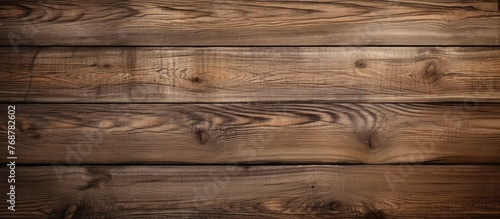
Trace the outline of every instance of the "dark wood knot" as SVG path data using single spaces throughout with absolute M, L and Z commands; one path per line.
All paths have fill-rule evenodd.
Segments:
M 37 129 L 37 128 L 34 124 L 30 123 L 22 123 L 20 127 L 19 126 L 19 130 L 23 133 L 28 134 L 35 132 Z
M 370 137 L 372 138 L 369 138 L 368 143 L 368 147 L 372 150 L 376 150 L 378 147 L 379 146 L 377 141 L 374 137 Z
M 27 134 L 32 138 L 37 140 L 41 138 L 41 136 L 38 132 L 39 129 L 38 128 L 35 124 L 29 123 L 22 123 L 18 128 L 21 133 Z
M 425 70 L 424 68 L 423 74 L 423 78 L 428 81 L 428 82 L 433 83 L 437 81 L 441 78 L 441 76 L 439 72 L 440 68 L 438 63 L 434 61 L 429 61 L 431 62 L 426 63 Z
M 210 137 L 208 133 L 207 133 L 203 130 L 197 130 L 196 133 L 197 136 L 199 141 L 201 144 L 205 144 L 209 141 Z
M 88 66 L 91 67 L 104 68 L 108 68 L 112 66 L 110 64 L 102 63 L 94 63 Z
M 383 211 L 377 210 L 368 209 L 368 211 L 365 215 L 365 218 L 376 219 L 383 219 L 387 218 L 386 214 Z
M 322 214 L 336 213 L 340 212 L 342 208 L 342 202 L 335 200 L 328 200 L 324 202 L 319 202 L 315 203 L 315 207 L 313 207 L 313 211 L 316 213 L 324 213 Z
M 194 77 L 190 79 L 191 82 L 196 83 L 201 83 L 202 81 L 202 79 L 198 77 Z
M 64 210 L 63 208 L 62 217 L 63 218 L 67 219 L 65 218 L 71 219 L 69 218 L 74 218 L 74 217 L 77 213 L 79 209 L 78 205 L 75 203 L 70 203 Z
M 85 185 L 79 187 L 78 190 L 83 191 L 90 189 L 98 189 L 105 183 L 111 182 L 112 176 L 109 170 L 107 169 L 96 167 L 88 167 L 87 170 L 89 176 L 92 177 Z
M 362 59 L 358 60 L 355 62 L 356 69 L 357 68 L 363 69 L 367 67 L 366 61 Z

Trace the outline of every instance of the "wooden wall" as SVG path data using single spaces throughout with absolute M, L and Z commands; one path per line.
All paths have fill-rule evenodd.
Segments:
M 500 218 L 500 8 L 498 0 L 330 0 L 281 1 L 207 0 L 127 0 L 38 0 L 0 1 L 0 136 L 7 141 L 7 106 L 16 104 L 16 212 L 7 210 L 8 203 L 1 204 L 0 218 L 429 218 Z M 5 182 L 9 173 L 6 157 L 10 156 L 6 146 L 0 150 L 2 162 L 0 181 Z M 9 191 L 3 183 L 1 193 Z

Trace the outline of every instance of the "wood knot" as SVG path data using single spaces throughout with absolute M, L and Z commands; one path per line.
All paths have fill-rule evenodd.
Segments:
M 425 67 L 422 73 L 422 78 L 430 83 L 433 83 L 437 81 L 441 78 L 441 75 L 439 73 L 439 65 L 435 61 L 431 61 L 427 63 L 426 63 Z
M 111 181 L 112 177 L 111 173 L 107 169 L 101 168 L 96 168 L 98 167 L 93 168 L 89 167 L 90 168 L 87 168 L 88 175 L 93 178 L 84 185 L 79 187 L 78 190 L 83 191 L 94 188 L 96 189 L 101 187 L 103 184 Z
M 31 136 L 33 137 L 31 138 L 38 140 L 42 137 L 41 136 L 40 134 L 35 134 Z
M 20 127 L 19 128 L 22 133 L 29 134 L 34 132 L 38 129 L 37 128 L 34 124 L 28 123 L 22 123 Z
M 62 217 L 63 218 L 69 218 L 67 219 L 74 218 L 78 211 L 78 205 L 74 203 L 73 203 L 69 205 L 64 209 L 63 208 Z
M 210 137 L 208 133 L 207 133 L 203 130 L 197 130 L 196 133 L 198 139 L 201 144 L 205 144 L 209 141 Z
M 359 141 L 366 145 L 370 150 L 375 151 L 379 150 L 381 149 L 380 145 L 381 146 L 379 137 L 377 137 L 378 133 L 376 130 L 374 131 L 369 131 L 361 133 L 358 134 L 358 137 Z
M 357 68 L 363 69 L 367 67 L 366 61 L 362 59 L 358 60 L 355 62 L 356 69 Z
M 66 219 L 77 218 L 111 218 L 111 216 L 108 212 L 100 211 L 95 207 L 102 206 L 103 202 L 98 198 L 90 196 L 84 196 L 78 195 L 78 197 L 71 197 L 63 198 L 56 207 L 52 209 L 51 213 L 49 214 L 49 218 L 62 218 Z
M 38 132 L 38 128 L 35 124 L 29 123 L 22 123 L 19 127 L 20 132 L 24 133 L 25 134 L 29 134 L 29 135 L 32 139 L 36 139 L 37 140 L 41 138 L 41 136 Z
M 314 206 L 312 210 L 316 213 L 328 214 L 341 212 L 342 204 L 340 201 L 334 200 L 327 200 L 323 202 L 318 202 L 314 203 Z
M 368 146 L 371 150 L 375 150 L 378 149 L 379 145 L 377 140 L 373 137 L 371 137 L 368 141 Z
M 315 180 L 313 180 L 308 183 L 310 183 L 310 187 L 311 189 L 315 189 L 317 186 L 317 184 Z
M 61 205 L 53 209 L 51 213 L 49 218 L 59 218 L 64 219 L 81 218 L 85 212 L 82 212 L 86 209 L 85 208 L 84 200 L 71 200 L 65 199 L 67 200 L 62 200 L 62 201 Z
M 365 218 L 376 219 L 383 219 L 387 218 L 386 214 L 382 211 L 378 210 L 374 210 L 368 209 L 368 211 L 365 215 Z
M 329 207 L 331 211 L 338 211 L 340 210 L 342 206 L 342 202 L 335 200 L 333 202 L 332 200 L 329 204 Z
M 88 66 L 90 67 L 103 68 L 108 68 L 112 66 L 110 64 L 102 63 L 94 63 Z
M 190 81 L 194 83 L 201 83 L 202 81 L 202 79 L 196 76 L 197 77 L 190 78 Z

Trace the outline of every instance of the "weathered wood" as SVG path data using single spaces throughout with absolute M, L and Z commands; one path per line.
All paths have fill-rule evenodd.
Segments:
M 0 149 L 0 157 L 16 156 L 16 212 L 8 211 L 4 200 L 0 218 L 250 218 L 500 218 L 500 5 L 498 0 L 329 0 L 246 1 L 242 0 L 89 0 L 85 1 L 63 0 L 7 0 L 0 3 L 0 107 L 0 139 L 6 144 L 7 103 L 16 104 L 15 155 Z M 8 179 L 8 170 L 0 172 L 0 180 Z M 369 164 L 336 166 L 332 164 Z M 223 164 L 249 164 L 237 166 Z
M 223 0 L 175 0 L 171 1 L 145 0 L 116 1 L 110 0 L 63 1 L 54 0 L 28 0 L 24 1 L 3 1 L 0 7 L 0 46 L 33 45 L 84 45 L 88 46 L 97 45 L 157 45 L 161 46 L 174 45 L 179 46 L 212 45 L 500 45 L 500 15 L 497 0 L 473 0 L 469 1 L 449 0 L 425 0 L 419 1 L 409 0 L 387 1 L 346 0 L 266 1 Z
M 500 168 L 496 166 L 407 166 L 390 166 L 262 166 L 252 167 L 222 166 L 153 166 L 98 167 L 94 166 L 68 167 L 53 166 L 39 167 L 18 167 L 16 186 L 16 212 L 0 211 L 1 218 L 187 218 L 370 218 L 463 218 L 480 217 L 497 218 L 500 214 Z M 6 171 L 1 171 L 0 175 L 4 180 Z
M 36 164 L 65 163 L 79 164 L 150 163 L 188 163 L 211 164 L 252 162 L 263 163 L 359 163 L 372 164 L 429 162 L 446 163 L 498 163 L 500 159 L 500 104 L 486 105 L 378 104 L 181 104 L 156 105 L 152 104 L 61 104 L 57 105 L 17 104 L 17 131 L 19 162 Z M 5 116 L 0 116 L 0 124 L 7 124 Z M 0 136 L 5 136 L 5 126 L 2 126 Z M 0 156 L 7 156 L 7 151 L 2 150 Z
M 291 48 L 130 48 L 21 48 L 18 53 L 11 52 L 9 48 L 0 48 L 0 101 L 52 102 L 239 102 L 268 101 L 315 101 L 402 102 L 477 101 L 500 102 L 500 48 Z

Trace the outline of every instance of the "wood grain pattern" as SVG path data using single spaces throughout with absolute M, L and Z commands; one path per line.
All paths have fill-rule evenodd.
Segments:
M 0 141 L 7 143 L 7 104 L 16 104 L 15 154 L 7 155 L 8 150 L 0 150 L 0 157 L 17 156 L 15 174 L 15 184 L 16 212 L 8 211 L 5 200 L 0 205 L 0 219 L 61 218 L 88 219 L 113 218 L 213 218 L 278 219 L 319 218 L 500 218 L 500 2 L 496 0 L 217 0 L 24 0 L 0 1 L 0 110 Z M 0 180 L 12 179 L 13 166 L 0 173 Z M 3 185 L 0 192 L 10 192 Z M 3 166 L 10 160 L 0 159 Z
M 55 102 L 242 102 L 307 101 L 383 102 L 430 102 L 451 101 L 455 102 L 470 101 L 500 102 L 500 48 L 494 48 L 360 48 L 272 48 L 266 47 L 244 48 L 21 48 L 18 53 L 11 52 L 9 48 L 0 48 L 0 101 Z
M 144 166 L 105 167 L 87 166 L 62 167 L 58 166 L 22 167 L 17 170 L 22 178 L 15 184 L 19 193 L 16 213 L 0 212 L 1 218 L 156 218 L 291 218 L 471 218 L 497 218 L 500 214 L 500 170 L 498 166 L 429 166 L 403 166 L 281 166 L 277 167 L 261 166 L 252 167 L 222 166 Z M 1 171 L 0 176 L 6 178 L 5 171 Z
M 111 0 L 65 1 L 36 0 L 2 1 L 0 8 L 0 46 L 23 45 L 66 46 L 75 45 L 80 46 L 111 45 L 115 46 L 132 45 L 181 46 L 212 45 L 500 45 L 500 14 L 497 0 L 424 0 L 420 1 L 410 0 L 387 1 L 343 0 L 270 1 L 216 0 L 176 0 L 172 1 L 144 0 L 115 1 Z
M 500 159 L 500 108 L 498 104 L 465 105 L 397 104 L 185 104 L 178 105 L 174 104 L 73 104 L 39 105 L 23 104 L 17 105 L 18 149 L 20 163 L 44 164 L 57 163 L 83 164 L 150 163 L 187 163 L 210 164 L 233 163 L 357 163 L 371 164 L 432 162 L 443 163 L 498 163 Z M 0 117 L 0 124 L 6 124 L 6 117 Z M 6 155 L 6 151 L 1 151 L 1 156 Z M 1 127 L 3 135 L 6 126 Z

